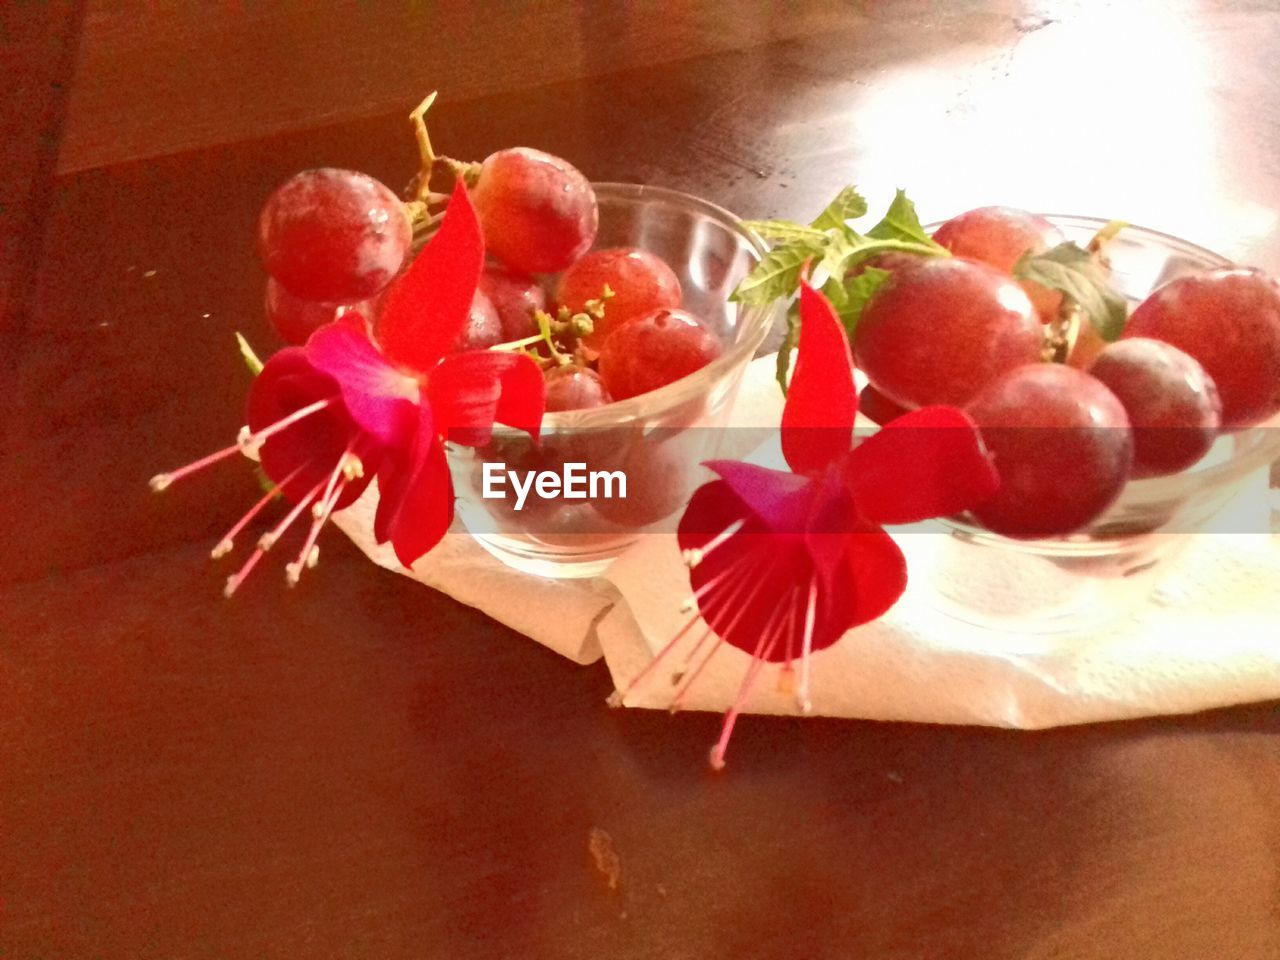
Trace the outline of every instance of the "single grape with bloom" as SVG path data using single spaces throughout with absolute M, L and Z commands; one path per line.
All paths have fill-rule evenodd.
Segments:
M 1142 477 L 1175 473 L 1199 461 L 1210 448 L 1221 424 L 1221 403 L 1215 384 L 1197 361 L 1174 346 L 1155 340 L 1131 337 L 1106 346 L 1091 366 L 1088 373 L 1109 387 L 1124 407 L 1134 432 L 1134 477 Z
M 1016 208 L 1005 206 L 988 206 L 967 211 L 943 223 L 933 234 L 933 239 L 957 256 L 985 263 L 1008 275 L 1026 253 L 1038 254 L 1062 242 L 1064 237 L 1061 231 L 1045 218 Z M 1031 281 L 1019 281 L 1043 321 L 1048 322 L 1056 316 L 1061 305 L 1062 295 Z
M 267 272 L 295 297 L 305 300 L 334 303 L 354 303 L 372 297 L 389 283 L 404 264 L 411 242 L 411 225 L 404 206 L 389 188 L 366 174 L 342 169 L 324 168 L 300 172 L 281 185 L 269 198 L 258 220 L 258 249 Z
M 613 333 L 605 343 L 599 358 L 600 377 L 609 393 L 616 400 L 622 400 L 654 390 L 694 373 L 721 355 L 722 347 L 718 339 L 708 331 L 695 316 L 683 310 L 659 309 L 637 318 Z
M 536 280 L 497 266 L 487 266 L 481 278 L 480 290 L 488 299 L 497 313 L 502 327 L 502 341 L 515 341 L 535 333 L 536 326 L 534 319 L 535 312 L 546 309 L 546 295 L 540 284 Z
M 682 296 L 679 280 L 669 265 L 652 253 L 634 248 L 613 248 L 590 252 L 567 269 L 558 283 L 556 301 L 572 313 L 582 312 L 589 301 L 599 298 L 606 288 L 612 291 L 605 314 L 582 341 L 589 347 L 599 351 L 611 333 L 638 317 L 659 309 L 672 309 L 680 307 Z
M 957 258 L 921 258 L 917 265 L 897 270 L 866 305 L 854 335 L 854 358 L 882 394 L 904 408 L 939 404 L 964 405 L 984 386 L 1007 371 L 1039 359 L 1043 342 L 1043 328 L 1023 290 L 1009 277 L 986 265 Z
M 562 158 L 531 148 L 520 147 L 498 150 L 482 162 L 472 196 L 488 253 L 516 271 L 526 274 L 554 273 L 565 269 L 590 248 L 598 229 L 598 208 L 594 191 L 583 174 Z
M 565 366 L 551 368 L 545 375 L 546 389 L 545 407 L 548 412 L 553 412 L 593 408 L 609 404 L 612 399 L 599 374 L 588 368 L 572 364 Z
M 1169 343 L 1193 357 L 1215 383 L 1221 399 L 1223 426 L 1237 427 L 1263 420 L 1280 411 L 1280 283 L 1257 269 L 1231 268 L 1178 278 L 1160 287 L 1133 311 L 1122 337 L 1152 338 Z
M 966 406 L 994 460 L 1000 479 L 1000 491 L 971 511 L 990 531 L 1024 539 L 1065 535 L 1086 526 L 1116 501 L 1129 477 L 1133 460 L 1132 431 L 1123 405 L 1110 390 L 1094 377 L 1066 365 L 1042 363 L 1019 367 L 991 383 Z
M 478 350 L 490 347 L 502 342 L 504 338 L 504 334 L 502 322 L 491 300 L 482 290 L 478 289 L 473 298 L 467 321 L 456 343 L 455 350 Z
M 283 341 L 292 345 L 302 345 L 315 330 L 336 318 L 346 307 L 338 303 L 305 300 L 295 296 L 273 278 L 269 277 L 266 285 L 264 308 L 267 318 Z

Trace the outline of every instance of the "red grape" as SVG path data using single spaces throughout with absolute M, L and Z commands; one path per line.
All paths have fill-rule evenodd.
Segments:
M 599 356 L 599 371 L 604 384 L 613 399 L 621 400 L 657 389 L 691 374 L 717 358 L 723 352 L 720 343 L 692 314 L 682 310 L 659 309 L 637 318 L 613 333 L 606 342 Z
M 983 264 L 954 258 L 929 258 L 908 269 L 897 271 L 867 303 L 856 329 L 853 347 L 857 362 L 886 397 L 905 407 L 918 407 L 936 403 L 963 405 L 981 388 L 1006 371 L 1039 360 L 1044 330 L 1024 292 L 1008 277 Z
M 537 332 L 533 317 L 534 311 L 546 309 L 546 297 L 542 287 L 533 279 L 516 274 L 500 267 L 487 266 L 481 278 L 480 288 L 491 302 L 501 321 L 503 341 L 511 341 L 521 339 Z
M 672 434 L 664 443 L 640 436 L 633 436 L 618 463 L 608 463 L 608 469 L 620 469 L 627 479 L 627 497 L 597 497 L 592 502 L 593 509 L 613 524 L 630 529 L 649 525 L 671 515 L 688 503 L 698 475 L 693 466 L 706 457 L 701 450 L 696 430 Z
M 669 266 L 654 254 L 634 248 L 614 248 L 591 252 L 570 266 L 560 280 L 557 291 L 557 302 L 574 313 L 582 312 L 587 301 L 600 298 L 606 284 L 615 294 L 606 301 L 604 318 L 595 323 L 592 334 L 582 339 L 588 346 L 598 351 L 611 333 L 637 317 L 660 308 L 675 308 L 680 305 L 682 296 L 679 280 Z
M 273 278 L 268 277 L 265 296 L 265 312 L 276 331 L 286 343 L 296 345 L 304 344 L 314 330 L 334 319 L 341 305 L 336 303 L 308 301 L 294 296 Z
M 859 411 L 875 423 L 882 426 L 910 411 L 891 400 L 878 391 L 873 384 L 868 383 L 861 391 L 859 397 Z
M 1161 286 L 1133 311 L 1122 337 L 1154 338 L 1174 345 L 1196 359 L 1216 384 L 1222 403 L 1223 426 L 1236 427 L 1263 420 L 1280 411 L 1280 284 L 1260 271 L 1247 268 L 1224 268 L 1198 275 L 1184 276 Z
M 592 245 L 598 226 L 598 211 L 594 190 L 583 175 L 563 159 L 527 147 L 499 150 L 484 160 L 472 197 L 488 252 L 510 267 L 525 274 L 550 273 L 565 269 Z
M 385 185 L 362 173 L 330 168 L 303 171 L 282 184 L 267 201 L 258 222 L 258 248 L 267 272 L 296 297 L 320 302 L 354 302 L 369 298 L 385 287 L 400 269 L 410 248 L 411 226 L 403 205 Z
M 1130 338 L 1106 346 L 1088 372 L 1110 389 L 1123 405 L 1134 432 L 1134 477 L 1151 476 L 1178 472 L 1201 459 L 1212 444 L 1220 424 L 1221 404 L 1215 385 L 1198 362 L 1174 346 L 1152 339 Z
M 932 238 L 957 256 L 986 263 L 1004 273 L 1010 273 L 1017 262 L 1028 251 L 1039 253 L 1064 241 L 1064 236 L 1058 228 L 1044 218 L 1019 209 L 1003 206 L 990 206 L 970 210 L 947 221 L 936 229 Z
M 602 406 L 613 401 L 596 371 L 575 365 L 552 368 L 545 376 L 546 387 L 545 408 L 547 412 L 583 409 Z
M 477 289 L 473 299 L 467 322 L 459 336 L 455 349 L 459 351 L 485 349 L 496 344 L 503 342 L 503 327 L 497 312 L 489 299 L 481 290 Z
M 1011 273 L 1018 260 L 1027 252 L 1040 253 L 1064 241 L 1064 236 L 1058 228 L 1044 218 L 1019 209 L 1002 206 L 991 206 L 971 210 L 947 221 L 934 232 L 933 239 L 956 255 L 985 263 L 1004 273 Z M 1062 295 L 1031 281 L 1019 281 L 1043 322 L 1054 320 L 1060 308 Z
M 972 512 L 989 530 L 1017 538 L 1037 538 L 1071 533 L 1093 521 L 1117 499 L 1129 475 L 1133 456 L 1132 432 L 1122 403 L 1100 381 L 1071 367 L 1055 364 L 1033 364 L 1011 371 L 989 385 L 966 406 L 993 457 L 1002 484 L 997 494 Z

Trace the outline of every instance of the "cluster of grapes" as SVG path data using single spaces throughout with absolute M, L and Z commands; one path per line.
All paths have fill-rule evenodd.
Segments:
M 547 411 L 595 407 L 647 393 L 696 371 L 721 354 L 723 345 L 697 317 L 683 309 L 680 282 L 670 266 L 654 254 L 631 247 L 589 251 L 598 230 L 596 195 L 587 179 L 565 160 L 528 147 L 498 150 L 478 165 L 444 161 L 448 170 L 467 179 L 489 259 L 455 350 L 522 349 L 545 370 Z M 286 343 L 303 343 L 317 328 L 352 310 L 362 315 L 377 343 L 379 306 L 408 260 L 416 231 L 429 230 L 440 218 L 429 214 L 430 203 L 445 197 L 420 188 L 419 197 L 403 203 L 387 186 L 360 172 L 321 168 L 298 173 L 275 191 L 261 212 L 257 245 L 268 274 L 265 313 Z M 419 183 L 428 184 L 438 159 L 427 154 Z M 400 345 L 382 345 L 393 363 Z
M 864 392 L 862 410 L 881 423 L 906 410 L 940 402 L 964 407 L 980 428 L 1003 481 L 1000 492 L 973 513 L 991 531 L 1022 538 L 1062 535 L 1084 528 L 1115 502 L 1129 479 L 1176 473 L 1200 461 L 1219 433 L 1262 421 L 1280 410 L 1280 284 L 1257 269 L 1229 268 L 1175 279 L 1157 289 L 1129 315 L 1118 338 L 1103 337 L 1065 294 L 1015 274 L 1015 265 L 1064 242 L 1058 228 L 1041 217 L 1006 207 L 984 207 L 964 213 L 938 227 L 932 238 L 953 256 L 882 254 L 867 263 L 891 273 L 865 305 L 853 335 L 854 356 L 872 384 Z M 1105 243 L 1096 243 L 1089 251 L 1105 266 Z

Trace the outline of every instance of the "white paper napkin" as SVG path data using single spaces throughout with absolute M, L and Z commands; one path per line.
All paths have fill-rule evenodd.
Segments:
M 607 584 L 584 580 L 553 580 L 534 577 L 506 567 L 477 543 L 457 522 L 437 547 L 415 563 L 412 570 L 406 570 L 396 558 L 390 544 L 377 545 L 373 533 L 373 516 L 378 501 L 375 481 L 354 504 L 333 516 L 333 522 L 372 560 L 380 566 L 408 576 L 441 591 L 580 664 L 589 664 L 601 658 L 601 649 L 596 637 L 596 624 L 613 605 L 617 596 Z
M 966 625 L 935 610 L 924 594 L 926 587 L 918 577 L 888 616 L 851 632 L 837 645 L 812 657 L 812 705 L 816 715 L 1033 728 L 1183 712 L 1280 697 L 1280 537 L 1273 534 L 1197 534 L 1154 596 L 1130 619 L 1090 635 L 1020 635 Z M 673 535 L 646 535 L 595 581 L 548 581 L 509 570 L 463 533 L 457 531 L 408 573 L 581 664 L 604 655 L 618 689 L 623 689 L 684 622 L 679 605 L 690 590 Z M 682 708 L 723 711 L 734 701 L 750 658 L 723 644 L 682 701 Z M 782 403 L 772 379 L 771 357 L 752 363 L 735 410 L 734 425 L 776 424 Z M 668 708 L 674 691 L 670 679 L 699 635 L 695 628 L 654 674 L 627 697 L 626 706 Z M 372 544 L 372 513 L 377 493 L 371 492 L 334 520 L 379 565 L 405 573 L 390 551 Z M 745 704 L 747 712 L 796 713 L 794 697 L 779 688 L 779 667 L 765 667 Z M 1266 499 L 1257 488 L 1236 509 L 1266 511 Z M 1265 518 L 1250 527 L 1224 525 L 1223 529 L 1265 529 Z

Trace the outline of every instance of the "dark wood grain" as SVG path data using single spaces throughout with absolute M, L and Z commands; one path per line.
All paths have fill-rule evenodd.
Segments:
M 0 9 L 0 61 L 4 68 L 6 92 L 0 103 L 0 335 L 20 329 L 34 282 L 46 209 L 62 134 L 66 100 L 79 35 L 80 3 L 58 1 L 38 4 L 6 5 Z
M 993 200 L 1130 217 L 1280 267 L 1280 100 L 1271 55 L 1280 39 L 1280 8 L 1261 3 L 1130 5 L 1000 2 L 795 4 L 526 4 L 505 18 L 471 5 L 88 5 L 58 175 L 23 213 L 11 240 L 27 259 L 25 322 L 6 327 L 0 504 L 0 958 L 281 957 L 777 958 L 1275 960 L 1280 954 L 1280 719 L 1276 705 L 1042 733 L 753 717 L 741 721 L 726 776 L 705 769 L 716 717 L 609 711 L 604 667 L 578 668 L 431 590 L 376 569 L 333 532 L 314 577 L 288 592 L 272 570 L 227 604 L 206 550 L 257 490 L 248 472 L 231 467 L 154 497 L 145 478 L 234 437 L 247 382 L 231 334 L 271 348 L 250 236 L 257 209 L 275 184 L 301 167 L 355 166 L 398 186 L 414 169 L 403 112 L 429 85 L 447 91 L 432 119 L 437 143 L 462 158 L 525 142 L 572 157 L 592 178 L 655 182 L 700 194 L 745 214 L 806 215 L 851 179 L 881 198 L 902 182 L 931 217 Z M 75 9 L 19 4 L 4 14 L 50 49 L 74 50 Z M 593 829 L 609 834 L 622 871 L 615 891 L 588 852 Z M 50 172 L 52 152 L 28 144 L 24 170 Z M 431 56 L 414 61 L 415 39 L 431 36 Z M 53 100 L 24 114 L 58 118 Z

